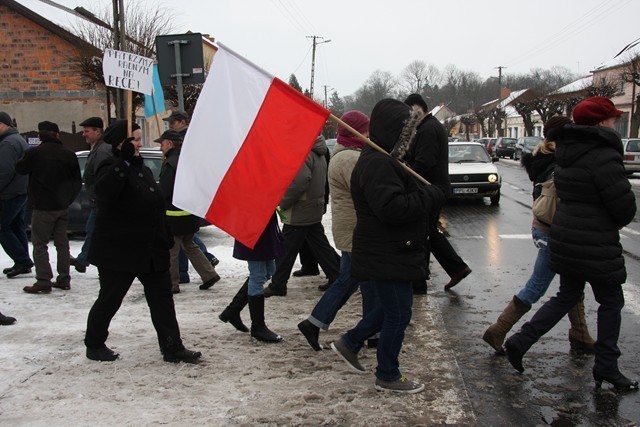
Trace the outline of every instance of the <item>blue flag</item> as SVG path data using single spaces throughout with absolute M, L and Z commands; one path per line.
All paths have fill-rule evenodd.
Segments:
M 152 95 L 145 95 L 145 119 L 158 114 L 165 112 L 165 103 L 164 96 L 160 82 L 157 64 L 153 64 L 153 86 Z M 154 103 L 155 105 L 155 112 L 154 109 Z

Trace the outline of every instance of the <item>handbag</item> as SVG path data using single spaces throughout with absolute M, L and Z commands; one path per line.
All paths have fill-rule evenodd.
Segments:
M 552 175 L 549 179 L 541 183 L 536 184 L 536 186 L 540 186 L 540 194 L 534 201 L 532 207 L 532 211 L 535 218 L 548 225 L 551 225 L 557 207 L 558 199 L 554 182 Z

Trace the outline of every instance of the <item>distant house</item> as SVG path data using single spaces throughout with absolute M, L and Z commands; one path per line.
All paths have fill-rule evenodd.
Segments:
M 106 108 L 107 102 L 106 91 L 88 89 L 84 87 L 78 71 L 74 68 L 73 59 L 82 52 L 93 52 L 97 55 L 101 55 L 97 49 L 71 33 L 13 0 L 0 0 L 0 110 L 6 111 L 15 118 L 20 132 L 36 131 L 38 121 L 49 120 L 59 124 L 61 131 L 73 132 L 73 126 L 89 116 L 100 116 L 106 121 L 107 115 Z
M 619 110 L 624 112 L 616 124 L 616 129 L 624 139 L 629 136 L 631 132 L 631 122 L 632 104 L 638 95 L 637 88 L 633 83 L 625 81 L 625 74 L 630 72 L 630 65 L 632 60 L 638 61 L 638 56 L 640 56 L 640 49 L 636 49 L 604 63 L 592 71 L 593 75 L 593 85 L 607 84 L 614 85 L 617 89 L 617 91 L 611 100 Z

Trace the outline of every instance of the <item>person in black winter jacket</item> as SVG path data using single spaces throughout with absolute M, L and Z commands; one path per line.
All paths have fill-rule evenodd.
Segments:
M 552 223 L 550 238 L 550 268 L 560 274 L 560 288 L 558 293 L 540 308 L 533 318 L 522 327 L 521 331 L 508 339 L 505 344 L 508 358 L 514 368 L 523 373 L 522 357 L 538 339 L 547 332 L 581 299 L 586 282 L 590 284 L 596 300 L 599 304 L 593 376 L 598 388 L 604 380 L 621 390 L 638 389 L 638 382 L 623 375 L 618 368 L 618 359 L 621 354 L 617 344 L 621 323 L 621 310 L 624 304 L 622 285 L 627 278 L 620 240 L 619 230 L 633 220 L 636 213 L 635 197 L 625 173 L 622 161 L 623 150 L 619 134 L 614 130 L 615 122 L 622 113 L 605 97 L 592 97 L 583 101 L 574 108 L 573 115 L 575 125 L 569 125 L 558 129 L 549 136 L 556 141 L 556 168 L 554 178 L 557 193 L 560 200 Z
M 70 289 L 70 259 L 69 242 L 67 234 L 68 208 L 79 193 L 82 185 L 79 163 L 74 152 L 65 148 L 59 138 L 59 129 L 57 124 L 47 121 L 38 123 L 39 137 L 42 143 L 37 147 L 27 151 L 24 156 L 16 165 L 16 173 L 29 175 L 28 193 L 29 203 L 32 207 L 31 236 L 33 248 L 33 259 L 36 271 L 36 284 L 22 288 L 26 293 L 50 293 L 52 286 L 64 290 Z M 57 277 L 55 283 L 51 282 L 53 274 L 49 260 L 48 244 L 52 236 L 57 255 Z
M 105 345 L 111 320 L 115 315 L 135 278 L 142 283 L 164 361 L 196 363 L 202 353 L 185 349 L 182 343 L 174 306 L 169 269 L 169 251 L 173 244 L 173 238 L 166 222 L 164 198 L 150 169 L 145 166 L 139 152 L 142 143 L 126 136 L 127 120 L 118 120 L 105 131 L 105 141 L 113 146 L 114 157 L 103 161 L 97 169 L 95 191 L 98 209 L 93 237 L 89 252 L 89 262 L 98 268 L 100 287 L 99 295 L 88 315 L 85 340 L 87 358 L 99 361 L 114 361 L 120 356 Z
M 423 115 L 416 132 L 416 141 L 412 144 L 406 157 L 406 161 L 415 171 L 432 184 L 438 186 L 447 198 L 451 192 L 450 185 L 448 149 L 448 137 L 446 131 L 438 119 L 431 114 L 424 99 L 418 94 L 411 94 L 406 98 L 405 103 Z M 428 249 L 428 265 L 431 252 L 450 277 L 450 281 L 445 286 L 445 290 L 452 288 L 469 275 L 472 271 L 457 253 L 445 235 L 439 228 L 440 209 L 431 213 L 429 228 Z M 426 281 L 420 281 L 413 284 L 415 294 L 426 294 Z
M 361 293 L 376 293 L 381 304 L 366 314 L 356 327 L 350 330 L 337 341 L 331 344 L 333 350 L 353 369 L 361 373 L 365 371 L 358 361 L 357 355 L 366 339 L 380 331 L 377 347 L 376 390 L 406 393 L 416 393 L 424 390 L 424 385 L 409 380 L 400 373 L 398 359 L 404 337 L 405 330 L 411 318 L 413 297 L 412 281 L 425 280 L 427 273 L 426 253 L 427 219 L 431 211 L 439 209 L 444 201 L 444 196 L 439 187 L 421 184 L 398 163 L 411 141 L 420 116 L 412 112 L 406 104 L 392 99 L 384 99 L 376 104 L 371 115 L 369 131 L 371 140 L 388 153 L 398 153 L 397 159 L 368 146 L 363 149 L 351 175 L 351 190 L 357 221 L 353 234 L 351 275 L 361 281 Z

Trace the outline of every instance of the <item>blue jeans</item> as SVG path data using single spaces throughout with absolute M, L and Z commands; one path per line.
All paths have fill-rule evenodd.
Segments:
M 186 255 L 182 249 L 180 249 L 179 256 L 179 274 L 180 280 L 185 280 L 189 279 L 188 270 L 189 272 L 189 261 Z M 193 240 L 199 247 L 209 261 L 213 260 L 213 255 L 208 252 L 206 246 L 198 236 L 195 233 Z
M 550 252 L 548 245 L 548 235 L 539 230 L 532 228 L 532 235 L 535 246 L 538 248 L 538 254 L 534 265 L 534 269 L 529 279 L 526 283 L 524 288 L 517 294 L 517 298 L 530 307 L 536 302 L 545 294 L 556 274 L 549 268 Z
M 249 274 L 248 291 L 248 296 L 259 296 L 264 294 L 264 283 L 272 277 L 275 271 L 275 260 L 268 260 L 266 261 L 248 261 Z
M 77 262 L 82 265 L 86 267 L 90 264 L 87 259 L 92 237 L 93 232 L 95 227 L 96 214 L 96 210 L 95 208 L 90 211 L 86 224 L 85 231 L 86 229 L 86 234 L 84 242 L 80 252 L 76 258 Z
M 370 281 L 360 283 L 362 294 L 376 293 L 380 303 L 373 309 L 352 329 L 342 336 L 342 340 L 350 351 L 358 353 L 366 339 L 380 332 L 377 348 L 377 360 L 376 377 L 381 380 L 388 381 L 395 381 L 401 377 L 398 358 L 402 345 L 406 328 L 412 317 L 413 290 L 411 281 Z
M 33 265 L 28 250 L 28 240 L 26 232 L 26 224 L 24 218 L 27 199 L 27 194 L 1 201 L 0 222 L 0 244 L 9 257 L 13 260 L 15 265 Z
M 340 273 L 337 279 L 325 292 L 314 308 L 311 314 L 308 318 L 309 322 L 321 329 L 328 330 L 337 313 L 359 287 L 360 281 L 351 277 L 350 271 L 351 259 L 351 253 L 343 251 L 341 256 Z M 363 317 L 377 305 L 377 294 L 372 292 L 362 295 Z

